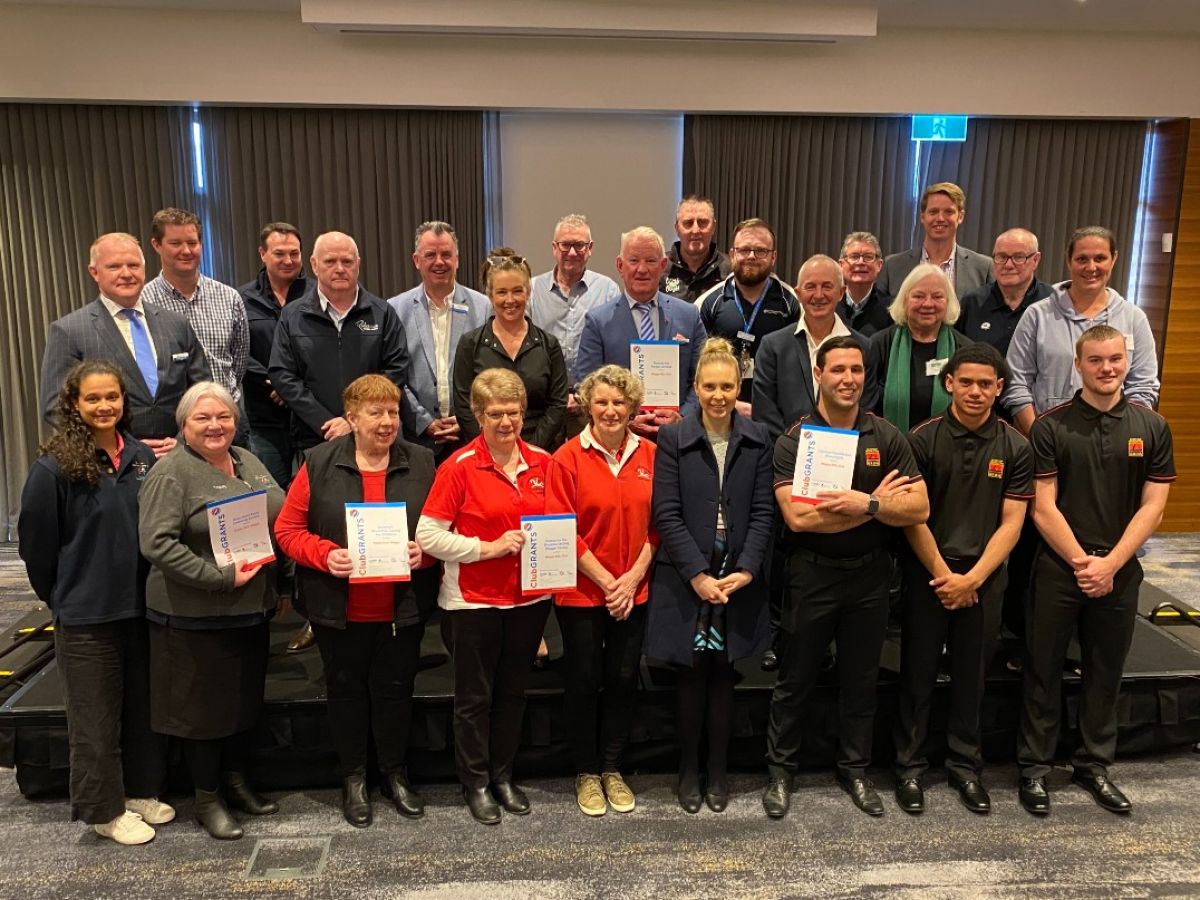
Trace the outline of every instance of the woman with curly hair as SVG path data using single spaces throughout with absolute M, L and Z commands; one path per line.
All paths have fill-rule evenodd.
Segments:
M 131 417 L 121 370 L 107 361 L 85 360 L 72 367 L 58 396 L 55 430 L 32 467 L 24 488 L 18 525 L 21 555 L 33 590 L 53 613 L 56 660 L 64 685 L 68 723 L 72 816 L 92 825 L 96 832 L 123 845 L 143 844 L 156 836 L 152 826 L 172 821 L 176 811 L 156 798 L 165 774 L 163 739 L 151 732 L 149 719 L 148 644 L 144 589 L 148 568 L 138 549 L 138 491 L 156 456 L 128 432 Z

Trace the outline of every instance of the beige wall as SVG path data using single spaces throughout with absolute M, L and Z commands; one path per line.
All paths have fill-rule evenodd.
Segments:
M 878 37 L 835 46 L 517 38 L 459 38 L 321 34 L 300 22 L 298 13 L 173 11 L 1 4 L 0 98 L 168 102 L 353 104 L 516 109 L 892 113 L 937 112 L 1029 116 L 1200 117 L 1200 42 L 1198 38 L 1073 32 L 914 30 L 883 29 Z M 513 0 L 513 16 L 520 16 L 520 0 Z

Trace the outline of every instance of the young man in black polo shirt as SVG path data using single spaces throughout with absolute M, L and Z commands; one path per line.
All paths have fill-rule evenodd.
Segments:
M 893 529 L 923 523 L 929 511 L 926 490 L 905 437 L 891 424 L 859 408 L 866 370 L 862 346 L 849 336 L 828 339 L 817 351 L 814 370 L 819 390 L 818 409 L 790 427 L 775 443 L 775 497 L 789 532 L 786 585 L 778 640 L 780 669 L 770 708 L 767 753 L 770 781 L 762 800 L 767 815 L 775 819 L 786 815 L 805 721 L 803 713 L 830 640 L 837 638 L 840 699 L 837 779 L 861 811 L 880 816 L 884 809 L 865 771 L 871 756 L 877 673 L 887 620 Z M 851 490 L 820 493 L 821 504 L 813 505 L 792 500 L 799 431 L 807 425 L 854 430 L 858 434 Z
M 980 714 L 986 671 L 999 621 L 1006 580 L 1004 562 L 1018 539 L 1033 490 L 1033 460 L 1029 444 L 1016 430 L 998 418 L 993 408 L 1007 378 L 1007 366 L 994 348 L 982 343 L 958 349 L 940 374 L 951 401 L 945 413 L 916 426 L 908 436 L 918 468 L 924 477 L 930 500 L 929 522 L 904 529 L 910 549 L 902 558 L 906 588 L 901 655 L 901 684 L 895 732 L 897 801 L 902 810 L 916 814 L 925 810 L 921 778 L 929 766 L 925 750 L 932 697 L 943 643 L 950 647 L 950 693 L 946 765 L 950 782 L 971 812 L 989 813 L 991 800 L 981 782 Z
M 1044 780 L 1051 767 L 1058 736 L 1062 671 L 1067 644 L 1076 625 L 1082 654 L 1082 692 L 1078 716 L 1082 745 L 1072 755 L 1073 781 L 1088 790 L 1100 806 L 1115 813 L 1128 813 L 1133 805 L 1107 777 L 1117 744 L 1116 707 L 1124 664 L 1132 638 L 1142 571 L 1135 553 L 1159 525 L 1175 473 L 1170 429 L 1164 419 L 1148 408 L 1126 401 L 1122 388 L 1129 364 L 1124 334 L 1108 325 L 1088 328 L 1076 342 L 1075 365 L 1084 384 L 1070 402 L 1051 409 L 1035 421 L 1031 433 L 1036 475 L 1034 520 L 1046 544 L 1035 565 L 1033 606 L 1027 630 L 1023 709 L 1017 759 L 1021 767 L 1020 802 L 1029 812 L 1045 816 L 1051 807 Z

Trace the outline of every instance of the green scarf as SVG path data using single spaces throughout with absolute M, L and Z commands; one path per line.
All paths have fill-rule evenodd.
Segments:
M 907 326 L 898 326 L 893 333 L 887 370 L 885 377 L 883 405 L 885 419 L 903 431 L 907 431 L 909 427 L 911 387 L 912 337 Z M 955 351 L 951 327 L 943 323 L 938 332 L 935 355 L 935 359 L 946 359 Z M 949 406 L 949 397 L 941 377 L 935 377 L 931 405 L 931 416 L 938 416 Z

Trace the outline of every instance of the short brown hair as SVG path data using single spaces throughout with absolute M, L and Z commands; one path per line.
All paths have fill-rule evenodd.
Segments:
M 644 397 L 644 388 L 641 380 L 628 369 L 614 364 L 608 364 L 588 374 L 580 384 L 577 392 L 581 407 L 589 407 L 597 386 L 605 385 L 620 391 L 630 405 L 631 412 L 639 407 Z
M 1068 260 L 1072 256 L 1075 244 L 1084 238 L 1093 237 L 1106 240 L 1109 246 L 1110 253 L 1116 253 L 1116 239 L 1113 231 L 1103 226 L 1088 226 L 1075 229 L 1071 235 L 1067 248 L 1067 254 Z
M 763 219 L 756 217 L 752 217 L 738 222 L 733 228 L 731 235 L 731 245 L 741 231 L 752 229 L 761 229 L 766 231 L 770 236 L 773 248 L 775 247 L 776 241 L 776 236 L 774 231 L 770 225 Z
M 477 417 L 482 415 L 487 405 L 493 402 L 514 402 L 519 404 L 524 413 L 527 406 L 527 394 L 523 383 L 518 375 L 509 369 L 499 368 L 491 368 L 483 371 L 473 379 L 470 390 L 470 403 L 472 411 Z
M 278 221 L 280 222 L 272 222 L 264 225 L 260 232 L 260 248 L 266 249 L 267 244 L 267 240 L 271 234 L 277 233 L 294 236 L 302 245 L 303 241 L 301 233 L 296 227 L 286 222 Z
M 185 226 L 195 226 L 198 237 L 202 237 L 202 226 L 199 217 L 195 214 L 189 211 L 173 207 L 167 207 L 156 212 L 152 220 L 151 227 L 152 238 L 157 241 L 161 241 L 165 234 L 165 230 L 168 225 Z
M 391 380 L 379 374 L 367 374 L 357 378 L 346 387 L 342 395 L 343 410 L 347 412 L 355 411 L 364 405 L 370 403 L 399 403 L 401 399 L 401 392 Z
M 919 212 L 924 212 L 930 198 L 935 194 L 944 194 L 950 199 L 960 211 L 965 210 L 965 194 L 959 186 L 950 182 L 940 182 L 928 186 L 922 194 L 919 206 Z
M 1125 346 L 1125 336 L 1121 331 L 1109 325 L 1100 324 L 1092 326 L 1084 331 L 1077 340 L 1075 346 L 1075 360 L 1081 360 L 1083 356 L 1082 351 L 1084 344 L 1088 342 L 1106 341 L 1120 338 Z

